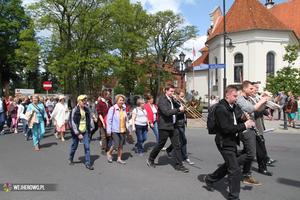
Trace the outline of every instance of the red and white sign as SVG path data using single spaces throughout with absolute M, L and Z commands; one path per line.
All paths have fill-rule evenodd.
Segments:
M 52 89 L 52 83 L 49 81 L 45 81 L 43 84 L 43 88 L 46 90 L 48 90 Z

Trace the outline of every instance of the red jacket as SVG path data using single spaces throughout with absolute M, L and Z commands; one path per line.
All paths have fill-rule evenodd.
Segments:
M 96 107 L 98 116 L 101 115 L 102 115 L 103 119 L 104 119 L 104 118 L 107 114 L 109 109 L 112 105 L 112 103 L 110 99 L 107 104 L 101 99 L 101 100 L 97 102 L 97 106 Z M 103 127 L 102 123 L 99 117 L 98 124 L 101 127 Z
M 148 102 L 144 107 L 147 113 L 148 122 L 149 121 L 151 121 L 151 123 L 154 123 L 154 117 L 153 113 L 152 108 Z M 158 108 L 155 104 L 154 107 L 155 107 L 157 111 L 156 116 L 156 121 L 158 121 Z
M 8 99 L 6 99 L 5 102 L 7 109 L 8 112 L 10 109 L 10 100 Z

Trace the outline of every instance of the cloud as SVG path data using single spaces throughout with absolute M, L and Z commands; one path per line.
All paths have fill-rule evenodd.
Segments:
M 140 2 L 144 9 L 151 13 L 155 13 L 159 11 L 171 10 L 175 13 L 179 13 L 181 12 L 180 8 L 181 4 L 185 3 L 186 4 L 196 5 L 195 0 L 130 0 L 131 3 L 135 3 Z
M 180 6 L 183 4 L 187 4 L 196 5 L 195 0 L 130 0 L 131 3 L 135 3 L 140 2 L 144 9 L 146 9 L 148 12 L 153 13 L 160 11 L 171 10 L 175 13 L 180 13 Z M 186 42 L 183 46 L 184 49 L 189 49 L 188 51 L 184 50 L 182 52 L 186 54 L 186 58 L 190 58 L 193 59 L 193 47 L 193 45 L 196 51 L 196 56 L 194 59 L 196 59 L 201 56 L 201 52 L 197 52 L 202 48 L 205 47 L 205 43 L 208 36 L 204 35 L 196 38 L 197 39 L 192 39 Z M 187 20 L 182 26 L 191 25 Z
M 183 48 L 187 48 L 190 50 L 186 51 L 183 51 L 184 54 L 186 54 L 186 59 L 188 58 L 193 59 L 193 46 L 195 49 L 196 53 L 196 57 L 194 57 L 194 61 L 195 60 L 201 56 L 201 53 L 198 51 L 202 48 L 205 47 L 205 44 L 207 37 L 206 35 L 198 37 L 196 39 L 192 39 L 184 43 Z

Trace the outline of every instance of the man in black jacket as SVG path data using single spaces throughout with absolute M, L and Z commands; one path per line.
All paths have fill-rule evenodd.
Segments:
M 243 131 L 250 127 L 254 126 L 254 122 L 251 120 L 244 122 L 245 117 L 242 118 L 242 115 L 235 110 L 235 103 L 237 99 L 237 95 L 238 87 L 229 85 L 225 90 L 225 99 L 220 100 L 220 105 L 216 108 L 217 132 L 215 140 L 217 147 L 226 162 L 221 166 L 214 172 L 204 177 L 205 182 L 209 191 L 214 191 L 213 182 L 216 182 L 223 178 L 227 173 L 228 175 L 229 196 L 228 199 L 239 199 L 240 187 L 240 169 L 237 160 L 236 156 L 237 150 L 238 133 Z
M 173 99 L 175 88 L 172 84 L 167 84 L 165 88 L 165 94 L 159 99 L 158 106 L 158 113 L 159 117 L 158 120 L 159 138 L 159 142 L 152 151 L 147 161 L 147 165 L 152 168 L 155 168 L 154 161 L 157 156 L 161 150 L 164 146 L 169 137 L 173 146 L 173 152 L 175 163 L 175 170 L 183 172 L 188 172 L 189 170 L 183 166 L 181 157 L 179 139 L 179 132 L 176 123 L 177 114 L 182 111 L 186 108 L 183 106 L 179 106 Z
M 185 133 L 185 127 L 187 122 L 186 111 L 181 111 L 177 116 L 177 122 L 176 122 L 178 129 L 179 133 L 179 137 L 181 150 L 182 161 L 185 163 L 192 165 L 195 163 L 188 158 L 187 147 L 187 139 Z M 178 95 L 181 99 L 180 98 L 177 102 L 181 104 L 182 106 L 184 105 L 182 101 L 185 97 L 185 93 L 184 90 L 179 90 L 178 93 L 179 93 Z M 166 150 L 167 155 L 171 160 L 172 156 L 171 153 L 173 149 L 173 147 L 171 143 L 170 145 Z

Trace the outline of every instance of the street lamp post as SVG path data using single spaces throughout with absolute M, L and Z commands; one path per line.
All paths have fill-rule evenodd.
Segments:
M 180 73 L 181 75 L 181 89 L 183 89 L 183 79 L 187 71 L 189 71 L 189 69 L 191 66 L 192 61 L 189 57 L 186 61 L 184 61 L 185 57 L 185 55 L 182 51 L 179 56 L 180 59 L 176 58 L 174 62 L 174 66 L 175 72 Z M 184 66 L 185 64 L 185 68 Z
M 227 39 L 230 40 L 229 45 L 228 44 L 227 48 L 230 53 L 234 50 L 235 46 L 233 46 L 232 41 L 232 39 L 227 36 L 226 29 L 226 21 L 225 16 L 226 18 L 225 11 L 225 0 L 223 0 L 223 9 L 224 25 L 224 42 L 223 40 L 224 44 L 224 65 L 225 63 L 224 72 L 223 87 L 224 99 L 225 97 L 225 90 L 227 85 L 226 70 L 227 66 L 226 68 L 226 41 Z

